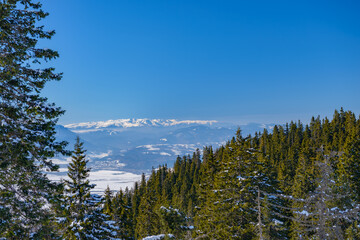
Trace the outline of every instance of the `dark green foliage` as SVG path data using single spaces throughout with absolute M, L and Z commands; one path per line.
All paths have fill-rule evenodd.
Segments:
M 132 202 L 131 195 L 127 188 L 124 193 L 121 189 L 113 199 L 112 204 L 113 211 L 108 215 L 112 215 L 112 220 L 114 221 L 117 228 L 116 233 L 117 231 L 117 237 L 121 239 L 134 239 L 134 224 Z
M 12 239 L 43 238 L 53 238 L 52 222 L 54 218 L 48 207 L 50 202 L 54 200 L 54 194 L 58 185 L 50 182 L 42 171 L 47 170 L 54 171 L 59 167 L 48 160 L 58 153 L 66 153 L 64 149 L 65 143 L 56 143 L 55 138 L 55 125 L 59 116 L 64 113 L 61 109 L 50 103 L 40 94 L 45 85 L 49 81 L 61 79 L 61 74 L 56 73 L 52 67 L 41 68 L 40 64 L 58 57 L 58 53 L 50 49 L 39 48 L 37 44 L 39 39 L 50 39 L 56 32 L 45 30 L 43 26 L 39 25 L 39 21 L 45 18 L 48 14 L 43 11 L 40 3 L 29 0 L 5 0 L 0 3 L 0 136 L 0 236 Z
M 64 197 L 65 209 L 65 214 L 66 220 L 64 223 L 64 234 L 63 236 L 67 239 L 74 239 L 77 235 L 85 238 L 90 223 L 88 218 L 86 216 L 89 210 L 89 204 L 91 200 L 91 195 L 90 190 L 95 187 L 90 184 L 88 179 L 90 170 L 87 166 L 88 159 L 86 160 L 85 150 L 83 150 L 83 143 L 81 143 L 79 138 L 77 138 L 75 143 L 74 150 L 72 157 L 72 161 L 68 167 L 68 176 L 71 180 L 65 180 L 65 193 Z
M 163 231 L 167 233 L 171 233 L 178 239 L 182 239 L 185 233 L 188 228 L 187 223 L 187 219 L 185 214 L 177 209 L 175 209 L 171 207 L 166 208 L 168 207 L 161 206 L 159 210 L 160 216 L 160 222 L 162 227 L 162 231 Z
M 112 193 L 109 187 L 108 185 L 104 193 L 104 208 L 103 212 L 108 215 L 110 215 L 114 212 L 112 199 L 113 199 Z
M 83 148 L 83 144 L 78 137 L 77 137 L 72 156 L 72 160 L 68 167 L 68 174 L 69 180 L 65 180 L 64 185 L 65 185 L 63 199 L 63 209 L 62 218 L 59 219 L 59 223 L 63 239 L 110 239 L 116 235 L 115 232 L 116 227 L 114 226 L 115 222 L 110 221 L 110 216 L 105 214 L 108 209 L 104 209 L 104 205 L 105 199 L 90 192 L 95 186 L 91 184 L 88 179 L 90 170 L 87 166 L 87 162 L 85 152 L 86 152 Z
M 297 211 L 294 211 L 294 216 L 298 219 L 297 222 L 302 228 L 294 229 L 298 232 L 298 236 L 309 236 L 308 232 L 313 232 L 312 236 L 321 239 L 344 239 L 344 234 L 341 226 L 347 224 L 351 223 L 358 218 L 359 208 L 359 204 L 351 200 L 349 193 L 349 189 L 340 189 L 336 187 L 336 183 L 334 177 L 334 173 L 329 161 L 329 156 L 325 155 L 325 159 L 324 162 L 316 162 L 316 166 L 319 173 L 315 183 L 315 189 L 307 193 L 307 197 L 301 200 L 303 207 Z M 297 199 L 294 201 L 298 201 L 301 199 Z
M 85 239 L 104 239 L 115 240 L 117 227 L 116 228 L 115 221 L 110 221 L 110 216 L 104 213 L 104 198 L 100 196 L 93 194 L 90 199 L 88 204 L 89 208 L 87 215 L 88 221 L 89 221 Z
M 149 235 L 156 235 L 160 233 L 160 229 L 159 228 L 160 224 L 160 220 L 158 215 L 156 211 L 153 209 L 156 204 L 155 200 L 154 191 L 149 188 L 147 188 L 147 190 L 143 196 L 142 195 L 141 201 L 139 207 L 139 214 L 136 220 L 137 222 L 135 230 L 135 235 L 137 239 L 145 237 Z

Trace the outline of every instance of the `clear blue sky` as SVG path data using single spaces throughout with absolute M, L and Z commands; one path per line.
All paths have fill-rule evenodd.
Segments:
M 65 74 L 62 81 L 48 84 L 43 94 L 67 111 L 59 123 L 66 123 L 124 118 L 145 118 L 209 119 L 266 122 L 281 122 L 300 119 L 305 120 L 315 114 L 332 116 L 333 110 L 342 107 L 360 114 L 360 2 L 343 0 L 305 1 L 220 1 L 204 0 L 160 1 L 108 0 L 104 1 L 84 0 L 46 0 L 43 6 L 51 15 L 43 22 L 48 29 L 55 29 L 57 33 L 52 40 L 40 42 L 42 46 L 58 50 L 61 58 L 50 63 Z

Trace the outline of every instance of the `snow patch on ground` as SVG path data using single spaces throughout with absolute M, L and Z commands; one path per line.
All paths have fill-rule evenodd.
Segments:
M 59 168 L 58 171 L 61 172 L 67 172 L 68 170 L 68 168 Z
M 171 154 L 164 152 L 160 152 L 160 155 L 165 156 L 171 156 Z
M 126 187 L 131 188 L 133 187 L 135 182 L 141 180 L 141 175 L 131 173 L 122 171 L 100 170 L 98 171 L 91 171 L 89 178 L 91 184 L 96 184 L 96 186 L 92 192 L 99 194 L 103 194 L 103 193 L 107 186 L 109 186 L 111 190 L 115 190 L 117 191 L 121 189 L 125 189 Z M 60 168 L 60 171 L 57 173 L 47 173 L 48 179 L 55 181 L 59 181 L 62 179 L 68 179 L 67 174 L 67 168 Z
M 110 149 L 108 152 L 104 153 L 93 153 L 93 152 L 89 154 L 88 155 L 89 158 L 101 158 L 108 157 L 112 152 Z
M 136 181 L 140 181 L 141 177 L 141 175 L 120 171 L 115 171 L 102 170 L 98 171 L 90 172 L 90 176 L 89 178 L 90 182 L 97 185 L 94 189 L 94 193 L 98 191 L 103 192 L 109 184 L 110 189 L 112 190 L 116 190 L 125 189 L 126 187 L 131 188 L 133 187 Z
M 165 238 L 165 234 L 161 234 L 159 235 L 155 235 L 146 237 L 141 240 L 161 240 Z M 174 235 L 170 234 L 168 234 L 166 235 L 170 238 L 174 238 Z
M 136 147 L 139 148 L 143 148 L 141 147 L 146 148 L 148 149 L 146 150 L 153 151 L 158 151 L 161 149 L 153 146 L 155 145 L 143 145 L 141 146 Z
M 71 157 L 66 157 L 68 158 L 63 159 L 65 158 L 57 159 L 58 158 L 51 159 L 54 164 L 59 164 L 57 165 L 65 164 L 69 164 L 67 163 L 71 162 Z

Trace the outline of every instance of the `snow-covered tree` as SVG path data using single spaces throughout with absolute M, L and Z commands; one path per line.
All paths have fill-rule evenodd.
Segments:
M 252 239 L 258 236 L 263 239 L 267 236 L 272 239 L 283 239 L 283 234 L 277 226 L 272 227 L 282 222 L 277 219 L 281 218 L 271 212 L 278 211 L 275 204 L 281 204 L 281 200 L 269 193 L 274 193 L 278 194 L 276 187 L 277 183 L 271 176 L 269 169 L 265 165 L 265 159 L 262 158 L 260 152 L 255 147 L 250 138 L 243 138 L 239 129 L 236 137 L 223 148 L 220 148 L 216 153 L 218 168 L 214 176 L 213 185 L 205 192 L 206 204 L 198 214 L 205 216 L 201 218 L 197 217 L 195 224 L 197 227 L 195 234 L 198 239 Z
M 37 43 L 39 39 L 50 39 L 56 32 L 44 30 L 44 26 L 39 25 L 39 21 L 49 15 L 41 9 L 41 4 L 30 0 L 2 0 L 0 4 L 0 207 L 1 211 L 0 218 L 0 237 L 13 238 L 33 238 L 52 237 L 50 233 L 52 217 L 47 207 L 54 196 L 53 192 L 57 186 L 49 181 L 42 170 L 54 171 L 58 167 L 50 160 L 56 153 L 65 153 L 64 149 L 65 143 L 56 143 L 55 138 L 55 125 L 59 116 L 64 112 L 60 109 L 39 94 L 49 80 L 61 80 L 61 74 L 55 73 L 53 67 L 40 68 L 40 64 L 58 57 L 58 53 L 50 49 L 38 48 Z
M 65 180 L 64 198 L 63 205 L 63 217 L 59 218 L 60 225 L 63 230 L 63 239 L 111 239 L 116 234 L 115 231 L 114 222 L 110 221 L 109 216 L 103 213 L 104 198 L 94 195 L 89 192 L 96 186 L 92 184 L 91 185 L 88 179 L 90 170 L 87 166 L 88 160 L 86 160 L 86 152 L 83 148 L 83 142 L 77 137 L 72 156 L 72 161 L 68 167 L 68 174 L 69 180 Z
M 115 221 L 110 220 L 110 216 L 104 213 L 104 197 L 92 193 L 89 203 L 89 210 L 87 214 L 87 218 L 88 218 L 90 223 L 86 235 L 87 239 L 107 239 L 116 240 L 116 237 L 118 228 L 115 224 Z
M 351 199 L 349 189 L 338 188 L 334 179 L 334 171 L 329 161 L 329 156 L 324 155 L 324 162 L 316 162 L 319 172 L 319 176 L 316 182 L 316 187 L 314 191 L 310 191 L 305 199 L 295 199 L 295 201 L 302 202 L 304 207 L 294 210 L 295 223 L 296 221 L 302 228 L 298 230 L 298 238 L 302 238 L 309 235 L 309 234 L 317 239 L 327 240 L 336 239 L 344 239 L 344 233 L 342 227 L 346 226 L 346 223 L 352 223 L 358 220 L 359 215 L 360 205 Z
M 166 233 L 170 233 L 174 235 L 177 239 L 183 239 L 186 232 L 189 228 L 187 225 L 187 218 L 185 214 L 178 209 L 177 209 L 170 207 L 161 206 L 159 210 L 160 220 L 162 227 L 162 231 Z

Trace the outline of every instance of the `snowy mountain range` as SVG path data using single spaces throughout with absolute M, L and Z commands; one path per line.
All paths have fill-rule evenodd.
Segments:
M 264 128 L 271 129 L 275 124 L 264 124 L 252 123 L 244 125 L 231 124 L 212 120 L 186 120 L 164 119 L 120 119 L 104 121 L 68 124 L 64 126 L 57 125 L 57 140 L 64 140 L 69 142 L 68 148 L 72 150 L 76 136 L 79 136 L 84 143 L 89 161 L 89 165 L 93 172 L 99 172 L 110 171 L 115 176 L 121 174 L 133 174 L 138 177 L 143 172 L 147 173 L 151 171 L 152 167 L 158 167 L 159 165 L 166 164 L 171 167 L 178 156 L 192 154 L 197 148 L 201 150 L 205 146 L 212 146 L 216 148 L 232 138 L 235 134 L 238 127 L 242 129 L 243 135 L 252 134 L 257 131 L 262 131 Z M 65 175 L 67 164 L 71 159 L 59 157 L 53 160 L 60 165 L 62 171 L 56 175 Z
M 93 122 L 89 122 L 70 124 L 64 126 L 70 129 L 74 132 L 80 133 L 87 132 L 97 131 L 107 129 L 119 130 L 124 128 L 147 127 L 162 127 L 175 126 L 198 125 L 211 125 L 218 122 L 214 120 L 183 120 L 179 121 L 174 119 L 116 119 L 118 120 L 113 120 Z

